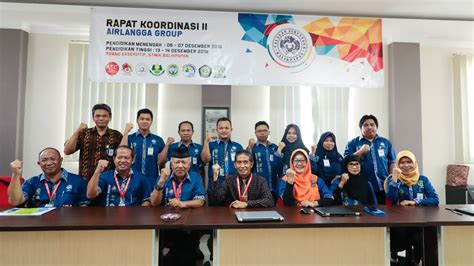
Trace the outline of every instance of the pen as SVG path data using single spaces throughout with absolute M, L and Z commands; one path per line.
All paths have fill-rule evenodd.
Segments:
M 445 208 L 445 209 L 450 211 L 460 216 L 462 216 L 462 213 L 459 212 L 453 209 L 449 208 Z

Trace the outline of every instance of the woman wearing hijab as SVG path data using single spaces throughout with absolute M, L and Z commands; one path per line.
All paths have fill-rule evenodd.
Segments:
M 340 177 L 336 178 L 330 188 L 333 193 L 336 204 L 349 205 L 361 205 L 378 204 L 372 187 L 366 176 L 361 176 L 361 167 L 362 167 L 359 156 L 353 155 L 349 155 L 344 160 L 345 171 Z
M 285 186 L 283 188 L 282 197 L 284 205 L 291 206 L 299 205 L 303 207 L 312 207 L 332 205 L 333 201 L 332 193 L 329 191 L 322 179 L 311 173 L 311 169 L 309 161 L 308 152 L 302 149 L 298 149 L 292 152 L 290 159 L 290 167 L 283 178 Z
M 398 153 L 396 160 L 396 166 L 393 170 L 391 175 L 386 179 L 384 185 L 387 197 L 393 204 L 397 204 L 403 206 L 437 206 L 439 202 L 438 196 L 434 188 L 426 176 L 420 175 L 416 159 L 414 155 L 409 151 L 402 151 Z M 421 260 L 423 251 L 422 248 L 423 244 L 422 239 L 422 228 L 412 227 L 393 227 L 390 229 L 391 251 L 391 262 L 398 262 L 397 251 L 406 250 L 408 254 L 412 254 L 412 245 L 414 249 L 413 263 L 416 265 L 421 265 Z M 411 257 L 407 255 L 407 258 Z
M 343 173 L 343 159 L 342 155 L 338 152 L 336 144 L 336 139 L 335 135 L 331 132 L 326 132 L 321 135 L 319 140 L 317 144 L 315 155 L 316 166 L 316 170 L 315 174 L 324 180 L 327 187 L 330 187 L 332 182 Z

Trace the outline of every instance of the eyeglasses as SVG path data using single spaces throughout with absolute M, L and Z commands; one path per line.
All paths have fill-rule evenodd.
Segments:
M 49 158 L 42 158 L 38 161 L 43 164 L 44 164 L 48 162 L 49 161 L 53 162 L 54 163 L 59 161 L 59 158 L 56 158 L 53 157 Z
M 269 130 L 256 130 L 256 133 L 265 133 L 269 132 Z
M 360 166 L 360 163 L 356 162 L 351 162 L 347 164 L 349 165 L 347 166 L 352 166 L 350 167 L 355 166 Z
M 306 163 L 306 159 L 297 159 L 293 160 L 293 162 L 294 166 L 295 165 L 299 163 L 304 164 Z

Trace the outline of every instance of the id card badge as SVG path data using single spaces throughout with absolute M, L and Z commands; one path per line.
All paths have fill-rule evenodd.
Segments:
M 221 168 L 220 167 L 219 176 L 224 176 L 224 170 L 225 169 Z
M 383 149 L 378 149 L 378 153 L 379 157 L 385 157 L 385 154 Z
M 275 155 L 271 154 L 269 156 L 269 160 L 273 162 L 274 158 L 273 156 Z
M 44 205 L 46 206 L 44 207 L 49 208 L 54 207 L 53 204 L 49 203 Z
M 192 164 L 196 165 L 197 163 L 197 157 L 193 157 Z
M 330 167 L 330 163 L 329 159 L 323 159 L 324 168 L 325 167 Z
M 107 155 L 111 157 L 114 155 L 114 149 L 110 148 L 107 148 Z
M 235 152 L 231 152 L 231 159 L 234 163 L 236 154 Z
M 419 200 L 423 200 L 424 198 L 424 194 L 422 193 L 417 193 L 416 199 Z
M 152 156 L 154 152 L 154 148 L 152 147 L 148 147 L 147 152 L 147 154 L 148 156 Z

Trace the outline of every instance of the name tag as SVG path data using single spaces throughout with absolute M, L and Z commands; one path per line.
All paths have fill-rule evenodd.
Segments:
M 194 157 L 193 158 L 192 164 L 197 164 L 197 159 L 198 158 Z
M 273 161 L 273 156 L 275 155 L 271 154 L 269 156 L 269 160 L 272 161 Z
M 149 147 L 147 150 L 147 155 L 152 156 L 154 152 L 154 148 L 153 147 Z
M 383 149 L 378 149 L 378 153 L 379 157 L 385 157 L 385 154 Z
M 108 148 L 106 152 L 108 156 L 111 156 L 111 158 L 114 154 L 114 150 L 110 148 Z
M 223 176 L 224 174 L 224 169 L 222 168 L 220 168 L 220 171 L 219 176 Z
M 417 193 L 417 195 L 416 199 L 419 200 L 423 200 L 424 198 L 424 194 L 422 193 Z
M 325 167 L 330 167 L 330 163 L 329 159 L 323 159 L 324 168 Z
M 235 152 L 231 152 L 231 160 L 234 161 L 235 161 L 236 152 L 235 154 Z

